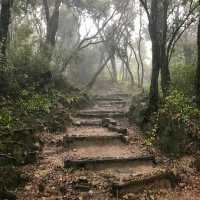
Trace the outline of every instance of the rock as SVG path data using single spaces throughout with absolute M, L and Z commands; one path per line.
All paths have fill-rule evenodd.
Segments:
M 73 125 L 76 126 L 81 126 L 81 122 L 79 121 L 73 121 Z
M 114 119 L 110 118 L 105 118 L 103 119 L 102 120 L 102 126 L 104 127 L 108 127 L 110 125 L 116 126 L 117 124 L 117 123 Z
M 77 152 L 77 149 L 73 149 L 73 152 Z
M 34 150 L 40 150 L 41 149 L 41 145 L 40 142 L 36 142 L 34 145 Z
M 29 191 L 33 188 L 32 187 L 31 185 L 27 185 L 26 187 L 25 185 L 25 190 L 28 191 Z
M 182 188 L 186 188 L 185 187 L 187 184 L 183 182 L 182 182 L 178 185 Z
M 90 197 L 92 197 L 94 193 L 91 189 L 88 193 Z
M 109 124 L 107 128 L 112 131 L 126 135 L 128 133 L 128 129 L 126 128 L 124 128 L 120 126 L 116 126 Z

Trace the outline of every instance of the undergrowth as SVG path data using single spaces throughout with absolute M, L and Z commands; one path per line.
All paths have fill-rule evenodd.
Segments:
M 176 156 L 195 151 L 196 148 L 199 148 L 200 130 L 200 126 L 199 122 L 200 118 L 200 112 L 190 100 L 181 92 L 174 90 L 169 96 L 165 98 L 157 112 L 153 114 L 150 120 L 151 128 L 147 132 L 146 143 L 149 145 L 155 144 L 160 147 L 160 149 L 166 153 Z
M 18 68 L 6 66 L 5 68 L 1 68 L 2 72 L 0 76 L 0 88 L 1 86 L 0 95 L 0 199 L 13 194 L 7 191 L 13 190 L 22 180 L 20 172 L 19 173 L 16 166 L 36 162 L 38 157 L 38 156 L 43 144 L 37 133 L 42 132 L 48 132 L 53 133 L 64 132 L 71 122 L 70 115 L 74 111 L 90 101 L 88 95 L 75 88 L 68 83 L 62 75 L 55 77 L 52 76 L 53 72 L 49 70 L 45 72 L 39 71 L 32 75 L 32 70 L 23 68 L 23 72 Z M 9 177 L 6 177 L 8 173 L 10 173 Z

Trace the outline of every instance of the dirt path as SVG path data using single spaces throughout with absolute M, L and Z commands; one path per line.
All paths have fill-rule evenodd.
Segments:
M 70 200 L 100 200 L 133 199 L 149 200 L 158 199 L 180 199 L 181 194 L 186 199 L 190 199 L 191 195 L 187 198 L 182 191 L 175 189 L 177 178 L 166 165 L 159 165 L 156 161 L 155 157 L 150 153 L 148 148 L 144 144 L 143 139 L 135 126 L 130 126 L 126 118 L 126 114 L 130 99 L 129 95 L 123 93 L 120 91 L 116 90 L 109 93 L 97 97 L 95 106 L 82 110 L 75 116 L 73 122 L 74 126 L 68 129 L 66 133 L 56 135 L 44 133 L 40 134 L 41 139 L 44 143 L 44 147 L 37 164 L 23 167 L 22 170 L 28 174 L 29 180 L 24 188 L 18 191 L 18 199 L 23 200 L 35 200 L 39 199 L 44 200 L 46 199 L 51 200 L 63 199 Z

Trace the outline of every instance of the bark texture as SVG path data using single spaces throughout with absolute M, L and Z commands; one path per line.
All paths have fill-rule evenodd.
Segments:
M 11 17 L 11 9 L 13 4 L 13 0 L 2 0 L 1 3 L 1 7 L 0 24 L 0 51 L 1 57 L 0 61 L 3 62 L 3 57 L 5 60 L 6 54 L 6 50 L 8 38 L 8 34 L 10 21 Z
M 196 72 L 196 84 L 195 82 L 196 90 L 196 102 L 198 107 L 200 108 L 200 18 L 199 16 L 198 28 L 197 39 L 198 55 L 198 60 Z M 200 0 L 199 1 L 199 6 L 200 4 Z
M 149 15 L 149 31 L 152 43 L 152 74 L 150 90 L 150 108 L 154 110 L 157 109 L 159 100 L 158 82 L 160 70 L 161 72 L 161 85 L 164 96 L 168 94 L 170 83 L 170 75 L 168 57 L 166 53 L 167 45 L 167 15 L 169 3 L 168 0 L 152 0 L 151 3 L 151 9 Z
M 57 30 L 58 30 L 59 20 L 60 11 L 59 11 L 61 4 L 62 0 L 56 0 L 55 3 L 52 15 L 50 17 L 50 14 L 48 2 L 47 0 L 43 0 L 43 3 L 45 10 L 47 25 L 47 31 L 46 40 L 46 44 L 52 46 L 50 47 L 54 47 L 55 46 Z

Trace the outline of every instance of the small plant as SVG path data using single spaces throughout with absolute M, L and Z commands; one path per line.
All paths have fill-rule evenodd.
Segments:
M 4 109 L 3 108 L 0 112 L 0 126 L 5 128 L 9 128 L 8 129 L 12 127 L 14 122 L 11 112 L 11 111 Z

